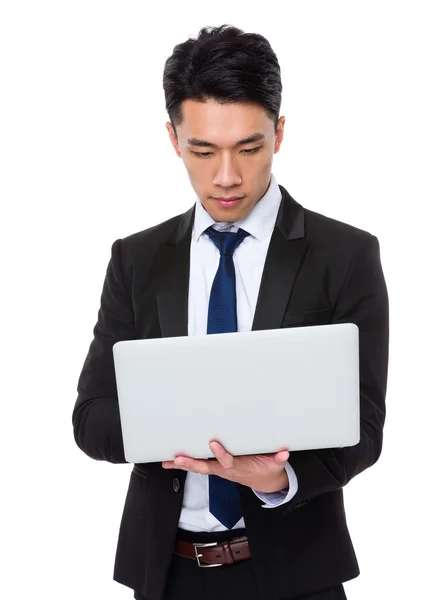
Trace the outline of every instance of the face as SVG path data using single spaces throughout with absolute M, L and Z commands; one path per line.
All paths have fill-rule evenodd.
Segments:
M 276 134 L 273 122 L 260 105 L 246 103 L 220 104 L 213 100 L 202 102 L 187 100 L 182 103 L 182 124 L 177 127 L 177 138 L 170 122 L 166 124 L 172 144 L 177 155 L 183 159 L 192 186 L 203 206 L 215 221 L 234 222 L 243 218 L 249 213 L 266 192 L 270 182 L 273 156 L 279 150 L 283 137 L 285 117 L 280 117 Z M 237 198 L 233 201 L 222 201 L 230 198 Z

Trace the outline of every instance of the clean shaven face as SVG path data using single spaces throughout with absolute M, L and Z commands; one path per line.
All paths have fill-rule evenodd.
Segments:
M 204 102 L 187 99 L 182 104 L 183 123 L 177 127 L 177 138 L 170 122 L 166 123 L 171 142 L 177 155 L 183 159 L 192 186 L 205 209 L 215 221 L 234 222 L 246 217 L 268 189 L 272 169 L 273 155 L 279 151 L 283 136 L 285 117 L 280 117 L 276 132 L 272 121 L 260 105 L 249 103 L 240 103 L 220 104 L 212 99 Z

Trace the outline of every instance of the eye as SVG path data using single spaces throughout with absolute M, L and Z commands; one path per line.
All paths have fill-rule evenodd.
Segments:
M 197 152 L 193 151 L 193 154 L 200 158 L 207 158 L 213 154 L 212 152 Z M 242 152 L 246 154 L 253 154 L 259 151 L 262 146 L 261 146 L 249 149 L 245 149 L 240 152 Z
M 253 154 L 259 151 L 262 146 L 261 146 L 250 149 L 246 149 L 241 152 L 244 152 L 246 154 Z
M 202 158 L 206 158 L 212 154 L 211 152 L 192 152 L 197 156 Z

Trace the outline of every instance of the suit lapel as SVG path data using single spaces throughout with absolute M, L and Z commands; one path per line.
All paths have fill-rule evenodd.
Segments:
M 282 193 L 282 200 L 266 258 L 253 322 L 252 330 L 260 330 L 281 328 L 283 319 L 297 274 L 308 246 L 308 242 L 305 237 L 304 214 L 304 208 L 294 200 L 283 187 L 279 186 Z
M 155 271 L 157 279 L 157 298 L 158 314 L 162 337 L 188 336 L 188 309 L 191 237 L 195 210 L 195 205 L 181 217 L 178 226 L 162 247 L 156 260 Z

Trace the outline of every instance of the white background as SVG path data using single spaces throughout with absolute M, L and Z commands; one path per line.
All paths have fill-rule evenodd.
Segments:
M 181 159 L 177 159 L 167 137 L 162 78 L 163 65 L 175 45 L 198 33 L 201 26 L 227 23 L 267 36 L 280 61 L 284 87 L 282 112 L 288 118 L 281 152 L 275 156 L 273 173 L 303 206 L 369 231 L 379 238 L 391 309 L 391 347 L 384 448 L 380 461 L 345 487 L 346 513 L 361 570 L 360 577 L 345 585 L 349 600 L 430 597 L 431 522 L 428 489 L 431 467 L 429 448 L 431 408 L 430 364 L 431 266 L 430 225 L 432 137 L 431 26 L 430 2 L 341 1 L 193 2 L 152 3 L 141 1 L 4 1 L 0 7 L 1 293 L 2 338 L 1 415 L 1 558 L 0 597 L 9 600 L 27 598 L 97 600 L 132 598 L 131 590 L 112 581 L 115 546 L 131 466 L 92 461 L 74 444 L 71 419 L 78 379 L 92 335 L 112 242 L 189 209 L 195 199 Z

